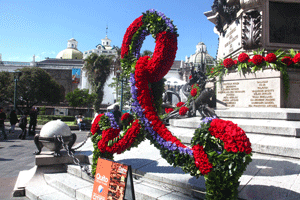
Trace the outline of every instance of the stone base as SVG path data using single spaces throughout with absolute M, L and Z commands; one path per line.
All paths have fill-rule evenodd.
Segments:
M 225 108 L 229 107 L 244 108 L 250 107 L 255 108 L 300 108 L 300 69 L 289 69 L 288 73 L 290 81 L 290 91 L 287 99 L 285 99 L 285 95 L 284 91 L 282 74 L 280 71 L 276 71 L 272 69 L 266 69 L 263 71 L 258 71 L 255 73 L 248 73 L 244 74 L 237 72 L 231 72 L 223 77 L 221 81 L 217 83 L 216 89 L 217 103 L 217 108 Z
M 64 164 L 73 164 L 73 160 L 72 157 L 69 156 L 67 152 L 62 150 L 61 152 L 61 156 L 59 157 L 54 157 L 53 152 L 49 151 L 42 151 L 40 155 L 36 155 L 35 160 L 36 165 L 39 166 L 59 165 Z M 85 155 L 79 154 L 75 152 L 74 156 L 81 162 L 79 163 L 89 163 L 88 157 Z

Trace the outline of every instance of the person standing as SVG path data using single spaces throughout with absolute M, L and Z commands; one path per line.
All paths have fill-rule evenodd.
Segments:
M 113 109 L 114 109 L 112 113 L 113 113 L 116 123 L 119 125 L 120 129 L 121 130 L 122 130 L 121 117 L 122 115 L 120 109 L 119 111 L 119 106 L 117 105 L 115 105 Z
M 78 114 L 80 115 L 75 116 L 76 118 L 79 129 L 80 132 L 82 129 L 85 129 L 85 123 L 83 123 L 84 116 L 80 113 Z
M 22 132 L 19 136 L 20 139 L 24 140 L 26 137 L 27 129 L 26 131 L 27 121 L 27 117 L 28 113 L 26 112 L 25 112 L 20 119 L 19 126 L 22 130 Z
M 6 119 L 6 115 L 3 111 L 3 107 L 0 107 L 0 129 L 2 132 L 3 137 L 4 135 L 4 140 L 8 139 L 7 138 L 7 134 L 6 136 L 5 129 L 4 120 Z
M 29 128 L 28 135 L 35 135 L 35 131 L 37 122 L 37 114 L 38 116 L 37 108 L 33 107 L 30 112 L 29 114 L 30 118 Z M 32 128 L 32 132 L 31 130 Z
M 10 113 L 10 121 L 11 127 L 9 131 L 9 133 L 14 133 L 15 127 L 15 125 L 18 121 L 17 114 L 16 116 L 16 111 L 14 110 L 13 109 Z

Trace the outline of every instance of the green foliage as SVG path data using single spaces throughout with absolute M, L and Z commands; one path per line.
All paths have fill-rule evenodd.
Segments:
M 144 50 L 142 54 L 140 55 L 143 56 L 150 56 L 150 58 L 153 54 L 153 52 L 149 50 Z
M 46 113 L 46 107 L 44 106 L 40 108 L 39 115 L 45 115 Z
M 97 110 L 99 109 L 103 99 L 104 94 L 103 89 L 104 89 L 104 85 L 110 73 L 110 69 L 112 62 L 113 57 L 111 56 L 106 56 L 102 55 L 98 56 L 97 54 L 93 53 L 85 59 L 84 70 L 88 71 L 87 72 L 89 82 L 92 87 L 92 92 L 97 94 L 97 98 L 94 102 L 94 109 Z
M 234 67 L 233 67 L 229 70 L 233 71 L 236 67 L 238 72 L 239 72 L 243 74 L 250 73 L 254 73 L 260 70 L 262 71 L 265 69 L 271 68 L 275 70 L 280 71 L 282 74 L 285 98 L 287 98 L 289 93 L 290 88 L 289 81 L 289 77 L 287 72 L 288 68 L 300 68 L 300 63 L 294 63 L 289 66 L 282 62 L 282 59 L 286 56 L 293 58 L 299 52 L 292 49 L 289 50 L 289 52 L 283 51 L 279 49 L 277 51 L 273 52 L 275 54 L 277 59 L 276 59 L 275 63 L 270 63 L 266 61 L 259 65 L 255 65 L 251 62 L 243 63 L 239 63 Z M 219 60 L 216 66 L 212 67 L 208 72 L 207 74 L 208 78 L 213 78 L 218 77 L 218 81 L 220 82 L 222 81 L 222 77 L 228 73 L 228 69 L 223 66 L 223 60 Z M 264 56 L 264 49 L 260 50 L 258 49 L 257 51 L 253 51 L 254 56 L 255 55 L 260 55 Z
M 87 106 L 85 107 L 91 106 L 96 99 L 97 95 L 95 93 L 89 94 L 89 90 L 87 89 L 79 90 L 81 89 L 76 88 L 73 92 L 69 92 L 66 96 L 66 100 L 68 101 L 69 105 L 69 106 L 76 107 L 82 107 Z
M 37 103 L 44 102 L 51 104 L 59 103 L 64 98 L 62 94 L 61 86 L 44 70 L 40 68 L 35 68 L 25 67 L 19 70 L 23 73 L 19 78 L 17 92 L 18 100 L 18 104 L 25 105 L 27 110 L 28 110 Z M 0 84 L 1 88 L 0 101 L 4 100 L 13 103 L 14 101 L 14 80 L 13 73 L 0 72 Z
M 4 101 L 10 101 L 12 103 L 13 101 L 14 89 L 13 74 L 8 72 L 3 71 L 1 72 L 0 73 L 0 103 Z
M 165 86 L 164 83 L 166 80 L 165 78 L 162 79 L 157 82 L 154 82 L 149 84 L 149 87 L 153 94 L 153 100 L 155 109 L 156 107 L 157 113 L 162 113 L 162 106 L 161 108 L 162 102 L 162 96 L 165 91 L 164 86 Z

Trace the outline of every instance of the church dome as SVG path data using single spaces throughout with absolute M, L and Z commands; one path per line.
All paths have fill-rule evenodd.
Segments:
M 83 59 L 83 53 L 78 50 L 77 47 L 78 43 L 74 38 L 70 38 L 72 39 L 68 40 L 67 48 L 64 50 L 58 53 L 56 57 L 58 59 Z
M 57 54 L 56 58 L 59 59 L 83 59 L 83 53 L 78 50 L 69 48 L 68 48 L 64 50 L 63 50 Z

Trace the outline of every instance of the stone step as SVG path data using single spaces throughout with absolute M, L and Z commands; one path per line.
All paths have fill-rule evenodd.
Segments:
M 146 173 L 140 170 L 134 170 L 133 175 L 134 188 L 136 199 L 191 199 L 189 200 L 196 199 L 192 197 L 192 195 L 197 196 L 196 200 L 197 199 L 204 198 L 204 191 L 201 191 L 201 193 L 195 194 L 191 188 L 187 188 L 185 184 L 184 187 L 180 186 L 181 183 L 172 181 L 160 176 L 160 174 L 152 175 L 151 174 L 145 175 Z M 92 183 L 95 181 L 89 177 L 86 173 L 81 170 L 79 166 L 73 165 L 68 165 L 68 173 L 69 173 L 77 177 L 88 181 Z M 90 169 L 90 164 L 89 167 Z
M 26 197 L 27 197 L 32 200 L 72 200 L 76 200 L 76 198 L 73 198 L 69 196 L 64 193 L 59 191 L 47 184 L 41 181 L 41 183 L 33 186 L 27 186 L 25 189 Z
M 90 182 L 77 177 L 72 175 L 68 173 L 55 173 L 53 174 L 44 174 L 45 181 L 51 186 L 73 198 L 80 199 L 86 199 L 86 197 L 84 194 L 88 191 L 90 194 L 89 199 L 91 199 L 92 190 L 94 185 Z
M 254 152 L 273 155 L 277 155 L 290 157 L 295 158 L 300 158 L 300 138 L 288 137 L 281 136 L 275 135 L 268 135 L 249 133 L 246 132 L 248 138 L 249 138 L 252 145 L 252 148 Z M 191 143 L 191 140 L 194 134 L 194 129 L 188 129 L 188 127 L 184 133 L 184 129 L 179 129 L 178 131 L 176 127 L 168 127 L 168 129 L 172 132 L 174 136 L 178 137 L 182 142 L 188 145 L 192 144 Z
M 241 119 L 225 118 L 221 118 L 225 120 L 229 120 L 236 124 L 240 127 L 247 133 L 252 133 L 265 134 L 285 136 L 294 137 L 300 137 L 300 122 L 296 121 L 273 120 L 259 119 Z M 199 127 L 201 118 L 199 117 L 193 117 L 195 118 L 177 119 L 173 119 L 169 121 L 171 126 L 175 127 L 177 128 L 172 128 L 173 130 L 181 128 L 181 129 L 184 128 L 195 129 Z M 180 132 L 184 132 L 184 130 L 180 130 Z
M 296 121 L 300 121 L 300 109 L 277 108 L 231 108 L 229 109 L 221 109 L 215 110 L 215 112 L 219 118 L 236 118 L 255 119 L 272 119 L 279 120 Z

